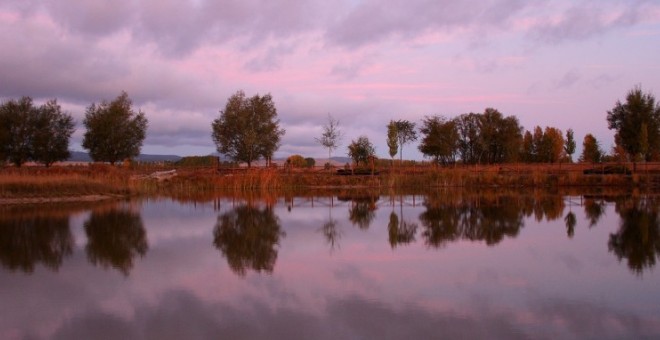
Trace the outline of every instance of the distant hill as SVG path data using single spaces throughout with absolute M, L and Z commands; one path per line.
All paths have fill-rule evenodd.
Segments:
M 175 162 L 181 159 L 181 156 L 173 155 L 160 155 L 144 154 L 140 154 L 136 159 L 143 162 L 155 162 L 170 161 Z M 74 162 L 92 162 L 92 160 L 88 153 L 79 151 L 72 151 L 71 156 L 67 161 Z

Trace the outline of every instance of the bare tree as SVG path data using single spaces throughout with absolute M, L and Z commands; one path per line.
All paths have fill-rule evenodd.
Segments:
M 328 123 L 323 126 L 323 132 L 320 138 L 316 138 L 314 139 L 324 147 L 328 149 L 328 163 L 330 160 L 332 151 L 336 149 L 340 146 L 343 135 L 341 130 L 339 128 L 339 121 L 335 119 L 328 113 Z

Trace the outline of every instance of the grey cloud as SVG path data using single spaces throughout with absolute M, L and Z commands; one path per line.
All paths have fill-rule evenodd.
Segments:
M 558 89 L 562 89 L 569 88 L 581 80 L 582 77 L 579 71 L 575 70 L 570 70 L 560 79 L 556 82 L 556 84 L 555 88 Z
M 577 5 L 564 11 L 561 21 L 555 22 L 546 21 L 535 26 L 529 32 L 529 36 L 534 40 L 545 43 L 559 43 L 567 41 L 579 41 L 603 34 L 608 31 L 622 27 L 632 26 L 640 22 L 646 7 L 643 1 L 633 1 L 624 3 L 628 6 L 613 20 L 608 19 L 609 13 L 603 9 L 601 2 L 596 2 L 591 5 Z
M 327 32 L 327 39 L 331 42 L 349 48 L 356 48 L 392 37 L 398 37 L 404 39 L 416 36 L 430 30 L 469 28 L 476 26 L 497 27 L 505 26 L 510 18 L 532 2 L 516 0 L 488 1 L 437 1 L 423 0 L 407 1 L 401 0 L 385 2 L 370 0 L 363 2 L 354 10 L 333 25 Z
M 70 0 L 66 1 L 48 1 L 44 3 L 54 20 L 62 26 L 70 30 L 84 35 L 103 36 L 111 34 L 121 29 L 133 20 L 134 9 L 129 1 L 82 0 Z

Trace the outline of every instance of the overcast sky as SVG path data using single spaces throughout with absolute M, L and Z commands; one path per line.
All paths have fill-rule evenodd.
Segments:
M 81 151 L 83 112 L 91 103 L 114 99 L 123 90 L 127 91 L 135 107 L 145 112 L 150 124 L 142 153 L 204 155 L 216 151 L 211 138 L 211 124 L 232 94 L 241 89 L 248 95 L 272 93 L 285 134 L 276 158 L 298 153 L 306 157 L 327 157 L 327 151 L 314 142 L 329 114 L 338 119 L 345 134 L 342 146 L 333 155 L 344 156 L 351 140 L 365 134 L 376 146 L 377 155 L 388 158 L 385 125 L 392 119 L 407 119 L 419 123 L 425 116 L 440 115 L 451 117 L 492 107 L 507 115 L 516 115 L 527 130 L 537 125 L 574 129 L 579 146 L 585 133 L 593 133 L 609 152 L 614 133 L 607 129 L 606 112 L 636 84 L 660 98 L 660 1 L 626 0 L 462 0 L 333 0 L 277 0 L 168 0 L 128 1 L 70 0 L 47 1 L 5 0 L 0 2 L 0 98 L 7 99 L 28 95 L 39 103 L 55 97 L 79 122 L 70 148 Z M 404 157 L 421 158 L 414 145 L 404 148 Z

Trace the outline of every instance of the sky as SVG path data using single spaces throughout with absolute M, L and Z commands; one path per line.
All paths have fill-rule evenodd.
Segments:
M 82 151 L 84 109 L 94 103 L 111 100 L 126 90 L 136 109 L 144 112 L 150 124 L 141 152 L 155 154 L 208 155 L 216 149 L 211 137 L 211 124 L 232 94 L 242 89 L 248 96 L 271 94 L 285 135 L 275 158 L 298 154 L 308 157 L 327 157 L 327 151 L 316 142 L 329 115 L 339 120 L 344 136 L 333 156 L 346 156 L 348 143 L 364 135 L 372 141 L 379 157 L 389 158 L 386 142 L 386 125 L 390 120 L 407 119 L 419 125 L 426 116 L 442 115 L 448 118 L 493 107 L 507 116 L 514 115 L 525 129 L 549 126 L 574 130 L 579 150 L 585 133 L 593 133 L 607 152 L 612 146 L 614 132 L 607 128 L 606 113 L 636 85 L 660 98 L 660 0 L 389 0 L 306 0 L 155 0 L 137 1 L 61 0 L 57 1 L 3 0 L 0 5 L 0 100 L 31 96 L 38 104 L 54 98 L 77 120 L 77 129 L 71 140 L 71 150 Z M 404 147 L 403 158 L 422 159 L 415 142 Z

